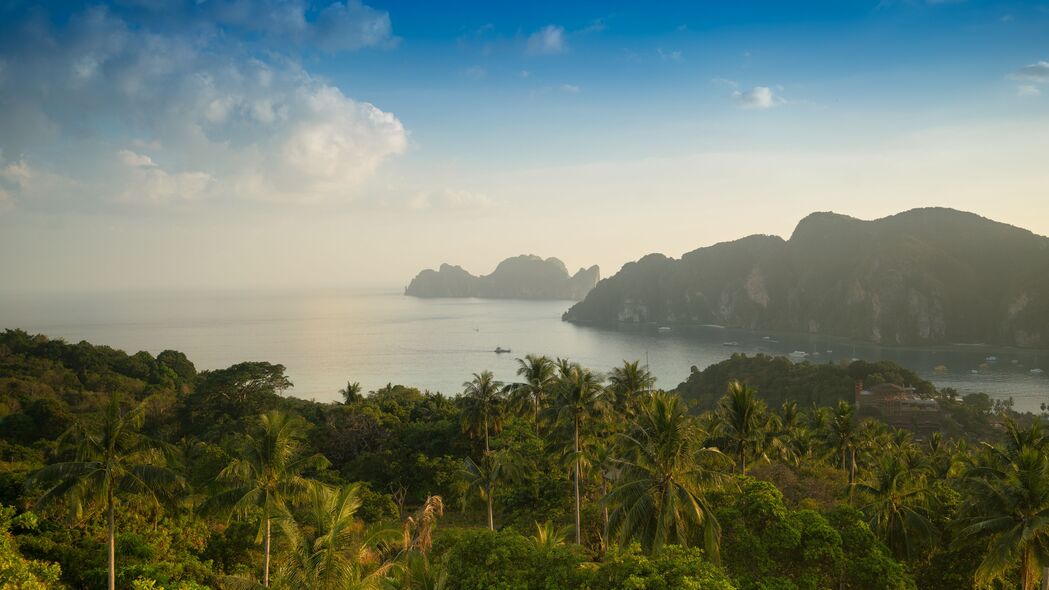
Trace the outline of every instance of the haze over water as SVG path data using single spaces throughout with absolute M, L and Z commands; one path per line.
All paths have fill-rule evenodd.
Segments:
M 155 354 L 167 348 L 184 351 L 199 369 L 222 368 L 241 361 L 265 361 L 284 364 L 294 385 L 289 394 L 323 401 L 334 400 L 347 380 L 358 381 L 369 391 L 391 382 L 452 394 L 475 372 L 491 368 L 500 380 L 515 380 L 516 358 L 531 352 L 566 357 L 603 372 L 627 359 L 647 360 L 661 387 L 670 389 L 688 377 L 691 365 L 701 369 L 736 352 L 786 355 L 796 350 L 810 353 L 810 362 L 834 362 L 854 358 L 895 360 L 942 387 L 950 386 L 964 393 L 984 391 L 993 397 L 1013 397 L 1018 410 L 1037 411 L 1041 402 L 1049 402 L 1049 376 L 1030 374 L 1031 368 L 1049 369 L 1049 351 L 958 346 L 929 348 L 896 348 L 797 334 L 768 334 L 710 328 L 680 329 L 661 334 L 654 328 L 616 330 L 573 325 L 559 319 L 572 302 L 462 299 L 417 299 L 393 290 L 351 290 L 86 294 L 0 294 L 0 328 L 19 328 L 72 342 L 83 340 L 135 352 L 143 349 Z M 511 354 L 494 354 L 495 347 L 511 348 Z M 940 365 L 948 367 L 946 373 L 933 370 Z

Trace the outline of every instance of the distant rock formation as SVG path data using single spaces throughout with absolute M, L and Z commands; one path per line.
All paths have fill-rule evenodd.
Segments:
M 939 208 L 917 209 L 869 222 L 831 213 L 813 213 L 801 221 L 788 241 L 776 236 L 756 235 L 695 250 L 677 260 L 658 254 L 647 255 L 599 283 L 586 298 L 563 315 L 566 321 L 589 323 L 715 324 L 739 328 L 817 333 L 895 345 L 974 343 L 1028 347 L 1049 347 L 1049 238 L 969 213 Z
M 543 259 L 534 255 L 522 255 L 503 260 L 490 275 L 474 276 L 459 266 L 444 264 L 436 271 L 429 269 L 421 271 L 405 289 L 405 294 L 418 297 L 466 297 L 544 300 L 582 300 L 600 279 L 599 267 L 595 265 L 571 275 L 562 261 L 556 258 Z

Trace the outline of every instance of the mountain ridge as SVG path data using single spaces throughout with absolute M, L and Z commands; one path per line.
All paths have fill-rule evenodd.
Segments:
M 800 220 L 789 238 L 757 234 L 692 250 L 677 259 L 651 254 L 625 265 L 619 272 L 601 281 L 587 296 L 564 314 L 563 320 L 581 323 L 717 324 L 737 328 L 807 332 L 896 345 L 980 343 L 1026 347 L 1049 347 L 1049 239 L 1027 230 L 954 209 L 924 207 L 873 220 L 862 220 L 831 212 L 815 212 Z
M 507 298 L 541 300 L 582 300 L 600 279 L 600 271 L 597 265 L 580 269 L 574 274 L 570 274 L 564 263 L 556 257 L 544 259 L 535 255 L 529 254 L 508 258 L 500 262 L 490 274 L 475 276 L 460 266 L 442 263 L 437 270 L 427 269 L 419 272 L 405 289 L 405 295 L 427 298 L 451 297 Z

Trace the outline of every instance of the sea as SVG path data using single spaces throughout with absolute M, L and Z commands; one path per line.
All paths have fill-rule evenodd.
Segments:
M 569 358 L 603 373 L 629 359 L 648 365 L 662 388 L 671 389 L 687 378 L 692 367 L 703 368 L 738 353 L 785 355 L 798 362 L 835 363 L 854 359 L 895 361 L 942 387 L 951 387 L 962 393 L 984 392 L 994 398 L 1012 399 L 1016 410 L 1039 412 L 1042 403 L 1049 403 L 1049 351 L 966 345 L 927 347 L 895 347 L 803 334 L 741 331 L 716 326 L 607 328 L 573 325 L 560 319 L 573 302 L 465 299 L 423 299 L 405 296 L 399 288 L 276 291 L 61 293 L 0 292 L 0 329 L 19 328 L 72 342 L 84 340 L 133 352 L 184 351 L 199 370 L 223 368 L 242 361 L 264 361 L 283 364 L 294 386 L 287 394 L 319 401 L 334 401 L 348 381 L 360 382 L 366 392 L 393 382 L 454 396 L 476 371 L 492 370 L 500 381 L 515 381 L 516 359 L 530 353 Z

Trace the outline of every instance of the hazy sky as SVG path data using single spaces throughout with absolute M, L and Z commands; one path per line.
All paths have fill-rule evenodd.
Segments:
M 0 289 L 140 289 L 405 285 L 417 270 L 449 261 L 485 273 L 506 256 L 527 253 L 561 257 L 570 268 L 598 263 L 606 276 L 649 251 L 675 256 L 697 247 L 754 233 L 788 234 L 805 213 L 827 209 L 870 219 L 917 206 L 948 205 L 1049 234 L 1049 3 L 946 1 L 821 2 L 792 7 L 781 1 L 669 4 L 610 2 L 321 2 L 261 0 L 128 0 L 112 4 L 0 2 Z

